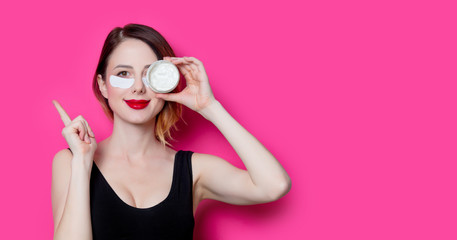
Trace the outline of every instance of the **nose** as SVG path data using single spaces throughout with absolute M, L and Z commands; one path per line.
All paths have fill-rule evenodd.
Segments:
M 146 87 L 144 83 L 143 84 L 142 76 L 138 76 L 134 78 L 136 79 L 135 80 L 133 85 L 132 88 L 133 93 L 137 93 L 144 94 L 146 91 Z

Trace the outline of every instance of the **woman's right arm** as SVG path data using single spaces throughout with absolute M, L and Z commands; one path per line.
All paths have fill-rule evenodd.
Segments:
M 69 149 L 65 149 L 58 152 L 54 157 L 52 165 L 52 202 L 54 225 L 54 240 L 58 240 L 62 239 L 69 240 L 73 239 L 82 240 L 92 240 L 92 231 L 90 209 L 90 178 L 94 154 L 97 147 L 97 143 L 94 134 L 86 120 L 80 115 L 72 120 L 58 102 L 53 99 L 53 103 L 57 110 L 65 126 L 62 130 L 62 134 L 69 146 Z
M 54 225 L 54 240 L 58 240 L 62 239 L 69 240 L 73 239 L 84 240 L 92 240 L 92 231 L 90 211 L 90 174 L 92 166 L 92 159 L 78 159 L 82 157 L 73 156 L 70 150 L 64 149 L 55 154 L 52 165 L 52 202 Z

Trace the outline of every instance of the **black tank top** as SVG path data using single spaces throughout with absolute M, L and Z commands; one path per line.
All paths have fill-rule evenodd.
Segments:
M 181 240 L 192 239 L 194 226 L 192 187 L 193 186 L 191 161 L 192 151 L 188 151 L 178 150 L 175 156 L 172 183 L 168 196 L 161 202 L 154 206 L 147 208 L 137 208 L 129 205 L 119 198 L 101 173 L 95 163 L 93 163 L 90 182 L 90 202 L 93 239 L 98 240 L 167 240 L 165 239 Z

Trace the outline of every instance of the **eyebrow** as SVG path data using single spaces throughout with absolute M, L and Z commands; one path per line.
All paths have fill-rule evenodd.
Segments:
M 133 69 L 133 67 L 129 65 L 118 65 L 112 69 L 121 68 L 126 68 Z M 147 64 L 144 68 L 144 69 L 149 68 L 150 64 L 148 66 Z

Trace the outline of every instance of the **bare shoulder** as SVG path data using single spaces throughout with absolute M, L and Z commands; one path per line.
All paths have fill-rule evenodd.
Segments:
M 55 229 L 62 215 L 64 204 L 66 199 L 71 173 L 71 166 L 72 154 L 69 149 L 62 149 L 56 153 L 53 159 L 52 164 L 52 185 L 51 189 L 52 207 L 53 217 L 55 225 Z
M 228 162 L 222 158 L 215 155 L 203 153 L 195 152 L 192 155 L 192 160 L 193 164 L 195 162 L 196 164 L 205 166 L 209 164 L 214 163 L 214 161 L 219 162 Z
M 64 179 L 70 179 L 69 174 L 71 174 L 71 161 L 73 156 L 72 152 L 68 149 L 67 148 L 59 151 L 55 154 L 52 163 L 52 179 L 53 187 L 56 186 L 60 185 Z M 54 187 L 52 190 L 56 190 Z
M 205 170 L 210 169 L 217 166 L 218 165 L 230 165 L 227 161 L 222 158 L 215 155 L 202 153 L 194 152 L 192 155 L 192 166 L 194 175 L 197 175 L 193 177 L 195 178 L 196 176 L 198 180 L 205 171 Z
M 194 185 L 196 186 L 200 177 L 201 173 L 202 165 L 201 153 L 193 152 L 191 157 L 192 171 Z
M 66 148 L 59 150 L 54 156 L 54 160 L 62 159 L 66 159 L 71 160 L 72 156 L 73 156 L 72 151 L 67 148 Z
M 193 181 L 194 200 L 195 208 L 201 200 L 207 198 L 207 189 L 204 182 L 206 176 L 209 169 L 213 169 L 218 167 L 213 165 L 216 163 L 227 162 L 221 158 L 214 155 L 208 154 L 203 153 L 193 152 L 191 159 L 192 163 Z
M 65 169 L 70 169 L 71 167 L 71 160 L 73 156 L 72 152 L 68 149 L 66 148 L 57 152 L 54 156 L 52 163 L 52 169 L 53 175 L 58 172 Z

